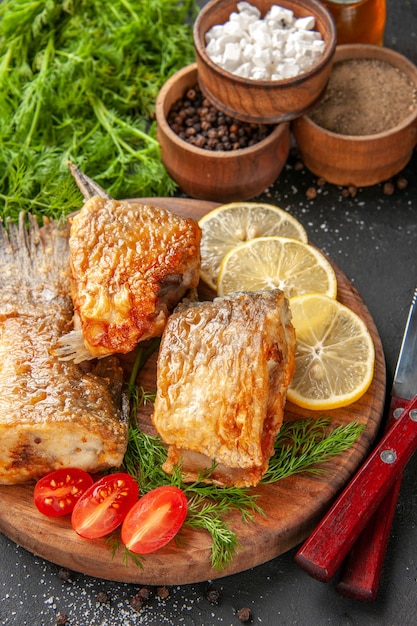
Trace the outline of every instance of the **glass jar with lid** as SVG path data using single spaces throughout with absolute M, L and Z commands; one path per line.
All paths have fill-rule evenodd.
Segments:
M 386 0 L 322 0 L 322 4 L 326 6 L 334 19 L 336 27 L 338 44 L 355 43 L 366 43 L 370 44 L 383 45 L 383 41 L 386 18 Z

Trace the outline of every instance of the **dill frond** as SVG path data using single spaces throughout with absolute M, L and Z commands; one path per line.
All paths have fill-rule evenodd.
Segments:
M 261 481 L 263 484 L 276 482 L 281 479 L 304 471 L 317 474 L 323 472 L 324 468 L 319 465 L 333 458 L 351 447 L 364 429 L 364 426 L 356 422 L 330 429 L 331 422 L 330 418 L 323 416 L 317 419 L 310 419 L 284 423 L 276 438 L 274 455 L 270 460 L 268 469 Z

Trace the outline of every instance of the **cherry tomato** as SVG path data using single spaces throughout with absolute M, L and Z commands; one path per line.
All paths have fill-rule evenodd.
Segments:
M 63 516 L 71 513 L 76 503 L 82 495 L 93 483 L 93 479 L 88 473 L 81 469 L 75 468 L 62 468 L 46 475 L 37 482 L 34 489 L 34 502 L 39 511 L 46 516 L 53 517 Z
M 130 509 L 138 501 L 138 484 L 131 475 L 119 472 L 105 476 L 92 485 L 77 502 L 71 517 L 71 523 L 74 530 L 83 538 L 94 539 L 107 535 L 119 526 Z
M 154 551 L 166 544 L 177 534 L 185 519 L 187 512 L 187 500 L 184 492 L 174 486 L 162 486 L 152 490 L 139 499 L 127 514 L 123 523 L 121 531 L 121 538 L 123 542 L 130 551 L 139 554 L 146 554 Z

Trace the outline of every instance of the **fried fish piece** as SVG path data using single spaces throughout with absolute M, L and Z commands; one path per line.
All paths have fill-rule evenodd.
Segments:
M 255 486 L 264 475 L 274 448 L 274 441 L 282 423 L 287 390 L 295 369 L 294 355 L 295 333 L 292 325 L 288 302 L 281 289 L 251 293 L 237 293 L 208 302 L 201 302 L 179 305 L 170 317 L 163 335 L 157 365 L 157 393 L 152 418 L 153 424 L 168 448 L 168 457 L 162 468 L 170 474 L 178 463 L 186 481 L 197 480 L 199 471 L 217 464 L 210 480 L 219 485 Z
M 80 212 L 72 218 L 70 238 L 71 274 L 71 292 L 75 313 L 75 330 L 68 336 L 62 338 L 58 354 L 63 358 L 81 360 L 117 353 L 127 353 L 133 350 L 139 342 L 162 334 L 168 315 L 188 291 L 199 283 L 201 230 L 194 220 L 176 215 L 165 209 L 131 200 L 118 201 L 111 198 L 86 176 L 73 168 L 73 174 L 84 194 L 100 193 L 87 199 Z
M 61 467 L 75 467 L 94 472 L 121 464 L 127 445 L 128 423 L 127 401 L 122 389 L 123 373 L 116 356 L 101 360 L 87 371 L 72 362 L 61 362 L 50 349 L 71 324 L 73 308 L 70 296 L 68 228 L 52 220 L 45 220 L 43 227 L 39 228 L 35 217 L 29 215 L 29 229 L 22 213 L 19 224 L 9 224 L 8 229 L 0 225 L 0 373 L 0 484 L 16 484 L 32 480 Z

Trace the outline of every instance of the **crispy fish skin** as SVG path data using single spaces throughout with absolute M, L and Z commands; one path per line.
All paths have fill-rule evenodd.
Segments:
M 274 441 L 282 423 L 287 389 L 295 370 L 294 355 L 295 336 L 288 303 L 281 290 L 234 294 L 208 302 L 201 302 L 178 306 L 170 317 L 162 338 L 157 367 L 157 392 L 152 419 L 154 426 L 168 447 L 168 457 L 162 468 L 170 474 L 179 463 L 185 480 L 192 481 L 197 480 L 199 470 L 211 467 L 213 460 L 217 464 L 210 480 L 219 485 L 255 486 L 264 474 L 274 450 Z
M 30 224 L 28 229 L 22 213 L 19 224 L 10 224 L 7 230 L 0 225 L 0 354 L 0 484 L 15 484 L 30 481 L 61 467 L 77 467 L 93 472 L 121 464 L 127 445 L 127 404 L 122 389 L 123 373 L 116 357 L 101 360 L 87 372 L 72 362 L 61 362 L 52 352 L 51 348 L 71 324 L 73 309 L 70 296 L 68 228 L 50 220 L 45 220 L 44 226 L 39 230 L 35 217 L 28 216 Z
M 127 200 L 120 201 L 95 196 L 86 201 L 82 209 L 72 220 L 70 239 L 72 296 L 75 312 L 80 321 L 84 344 L 90 354 L 98 357 L 115 353 L 126 353 L 132 351 L 140 341 L 161 335 L 170 312 L 188 290 L 197 286 L 199 280 L 201 231 L 197 223 L 191 219 L 180 217 L 164 209 Z

